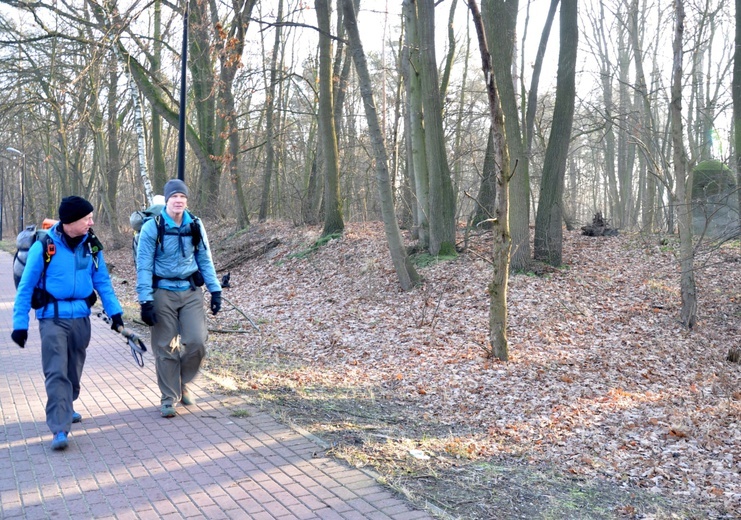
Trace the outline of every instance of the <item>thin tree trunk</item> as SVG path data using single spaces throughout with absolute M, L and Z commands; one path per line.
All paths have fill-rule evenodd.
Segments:
M 325 214 L 323 236 L 341 233 L 344 229 L 339 185 L 339 168 L 337 138 L 333 114 L 333 95 L 331 58 L 330 19 L 328 0 L 315 0 L 315 7 L 320 31 L 319 42 L 319 100 L 320 136 L 322 145 L 324 160 L 325 181 L 324 198 Z
M 277 77 L 277 71 L 278 55 L 280 51 L 281 29 L 283 13 L 283 0 L 279 0 L 278 5 L 278 9 L 275 27 L 275 37 L 271 61 L 271 67 L 269 73 L 269 78 L 268 93 L 266 109 L 266 154 L 262 193 L 258 219 L 260 222 L 264 222 L 267 217 L 270 198 L 270 189 L 273 172 L 274 160 L 274 127 L 273 120 L 274 116 L 275 96 Z
M 426 155 L 429 177 L 429 202 L 428 215 L 430 227 L 429 244 L 429 252 L 433 255 L 455 255 L 456 228 L 455 223 L 455 198 L 453 193 L 442 119 L 442 109 L 435 52 L 434 18 L 434 0 L 417 0 L 418 10 L 420 53 L 420 65 L 422 81 L 422 102 L 424 113 Z
M 741 210 L 741 0 L 735 0 L 735 47 L 732 86 L 733 107 L 735 164 L 737 171 L 737 188 L 739 207 Z M 739 212 L 739 219 L 738 228 L 741 232 L 741 212 Z
M 506 129 L 507 144 L 510 160 L 514 168 L 509 184 L 510 210 L 510 229 L 513 245 L 511 261 L 511 268 L 517 271 L 525 269 L 530 261 L 531 247 L 530 249 L 529 155 L 526 151 L 521 125 L 512 71 L 516 44 L 517 17 L 519 5 L 518 0 L 483 0 L 482 5 L 482 14 L 485 24 L 487 40 L 490 44 L 493 68 L 504 114 L 504 122 Z M 537 91 L 537 80 L 533 78 L 535 91 Z M 537 103 L 535 96 L 531 102 Z
M 372 90 L 372 85 L 358 29 L 353 0 L 342 0 L 345 26 L 350 43 L 350 47 L 358 76 L 361 93 L 364 103 L 369 130 L 375 156 L 376 170 L 376 175 L 384 227 L 393 263 L 401 286 L 403 290 L 409 290 L 419 283 L 420 278 L 410 261 L 405 249 L 397 222 L 394 207 L 393 193 L 388 170 L 388 157 L 379 123 Z
M 421 96 L 421 83 L 419 58 L 418 19 L 415 0 L 403 0 L 403 8 L 406 30 L 405 44 L 409 52 L 409 61 L 403 68 L 407 73 L 406 79 L 407 87 L 407 104 L 410 121 L 410 139 L 411 149 L 407 149 L 408 167 L 411 172 L 410 178 L 414 180 L 413 188 L 416 201 L 416 228 L 420 247 L 426 250 L 429 246 L 429 177 L 426 159 L 426 148 L 425 131 L 423 123 L 423 110 Z
M 152 178 L 154 191 L 161 194 L 165 184 L 168 180 L 164 156 L 164 147 L 162 135 L 162 117 L 154 111 L 151 116 L 152 156 Z M 153 50 L 150 63 L 152 67 L 152 75 L 157 78 L 161 78 L 161 57 L 162 53 L 161 18 L 161 14 L 162 0 L 155 0 L 154 4 L 153 37 Z
M 560 16 L 560 46 L 556 93 L 553 121 L 545 156 L 538 208 L 536 216 L 534 248 L 535 258 L 554 266 L 560 266 L 562 262 L 563 230 L 562 231 L 564 178 L 574 114 L 575 94 L 575 74 L 577 53 L 578 33 L 577 0 L 562 0 Z
M 496 151 L 494 149 L 494 129 L 490 127 L 487 140 L 487 144 L 482 168 L 481 179 L 478 194 L 476 198 L 475 212 L 471 223 L 484 229 L 491 229 L 493 226 L 493 219 L 495 218 L 497 201 L 496 195 L 497 177 Z
M 643 203 L 644 215 L 642 226 L 646 232 L 651 232 L 655 224 L 656 179 L 661 176 L 660 160 L 655 143 L 655 126 L 651 102 L 644 72 L 642 50 L 639 35 L 639 21 L 641 17 L 639 10 L 638 0 L 632 0 L 630 10 L 630 35 L 634 56 L 634 63 L 636 70 L 636 89 L 640 94 L 643 106 L 641 126 L 644 130 L 641 135 L 643 142 L 644 152 L 647 156 L 649 170 Z
M 680 314 L 682 324 L 691 330 L 696 323 L 697 305 L 696 285 L 694 274 L 694 256 L 692 240 L 692 216 L 691 207 L 692 185 L 692 173 L 688 175 L 687 160 L 683 139 L 682 104 L 682 47 L 685 17 L 683 0 L 674 0 L 676 14 L 675 29 L 673 45 L 673 61 L 671 93 L 671 109 L 673 155 L 676 183 L 676 193 L 680 242 L 681 292 L 682 306 Z
M 109 78 L 107 126 L 108 148 L 108 161 L 106 175 L 106 198 L 109 205 L 111 227 L 113 234 L 113 242 L 115 247 L 123 246 L 123 238 L 118 224 L 117 213 L 117 199 L 119 175 L 122 170 L 120 152 L 118 141 L 118 113 L 117 108 L 118 94 L 117 87 L 119 76 L 116 55 L 110 55 Z
M 234 79 L 240 66 L 245 44 L 245 37 L 251 15 L 257 0 L 248 0 L 240 4 L 233 4 L 234 19 L 228 33 L 218 33 L 220 37 L 218 41 L 219 57 L 221 64 L 219 97 L 223 106 L 223 117 L 217 118 L 217 130 L 219 134 L 216 144 L 229 173 L 229 177 L 236 199 L 237 229 L 245 229 L 250 225 L 247 200 L 245 196 L 239 171 L 240 157 L 240 136 L 233 90 Z
M 457 5 L 457 0 L 452 0 L 451 6 L 449 11 L 448 24 L 448 47 L 447 52 L 440 89 L 440 98 L 445 100 L 455 56 L 456 46 L 454 27 L 455 12 Z
M 484 26 L 475 0 L 467 0 L 476 27 L 482 61 L 482 68 L 486 82 L 492 129 L 494 162 L 497 166 L 497 181 L 499 186 L 496 218 L 493 224 L 493 247 L 492 252 L 493 274 L 488 289 L 490 298 L 489 339 L 492 355 L 503 361 L 509 360 L 507 331 L 508 311 L 507 302 L 508 282 L 512 241 L 509 232 L 509 210 L 508 181 L 511 174 L 505 126 L 504 116 L 492 68 L 491 55 L 488 48 Z

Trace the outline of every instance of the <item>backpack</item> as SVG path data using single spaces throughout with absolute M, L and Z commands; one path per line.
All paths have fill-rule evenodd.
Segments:
M 55 321 L 58 316 L 57 300 L 51 294 L 46 291 L 46 273 L 49 265 L 56 252 L 56 245 L 48 233 L 50 228 L 58 221 L 46 218 L 39 229 L 34 224 L 25 228 L 17 237 L 17 248 L 13 262 L 13 275 L 16 289 L 19 284 L 27 262 L 28 253 L 32 245 L 37 241 L 42 241 L 44 264 L 41 279 L 41 287 L 34 287 L 31 302 L 32 309 L 40 309 L 53 302 L 55 311 Z M 95 269 L 99 267 L 98 254 L 103 248 L 101 243 L 90 227 L 84 243 L 92 255 Z M 94 290 L 85 300 L 89 307 L 95 304 L 97 297 Z
M 35 242 L 41 240 L 44 248 L 44 275 L 52 256 L 56 253 L 53 242 L 48 235 L 48 231 L 57 221 L 50 219 L 45 219 L 39 229 L 36 225 L 28 226 L 18 234 L 16 241 L 17 248 L 13 260 L 13 277 L 16 290 L 19 284 L 26 265 L 29 250 Z
M 135 269 L 138 250 L 138 245 L 142 227 L 149 220 L 155 219 L 157 226 L 157 235 L 156 244 L 164 251 L 163 239 L 165 235 L 170 235 L 191 236 L 192 243 L 195 251 L 197 250 L 202 241 L 200 223 L 200 219 L 186 210 L 192 220 L 190 228 L 187 232 L 180 234 L 174 231 L 166 231 L 165 228 L 164 218 L 161 217 L 161 213 L 165 206 L 161 204 L 156 204 L 146 209 L 133 212 L 130 217 L 130 225 L 134 231 L 134 235 L 132 241 L 132 252 Z

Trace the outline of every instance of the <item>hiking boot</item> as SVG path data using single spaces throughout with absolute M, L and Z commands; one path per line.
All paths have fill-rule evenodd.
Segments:
M 194 405 L 196 401 L 195 397 L 193 395 L 187 387 L 183 387 L 182 392 L 181 401 L 183 405 L 188 406 Z
M 82 421 L 82 417 L 81 414 L 78 413 L 73 411 L 72 419 L 72 423 L 79 423 Z
M 61 431 L 54 435 L 51 445 L 53 450 L 65 450 L 68 446 L 67 432 Z
M 161 413 L 162 417 L 169 418 L 176 417 L 177 413 L 174 407 L 170 404 L 164 404 L 161 408 Z

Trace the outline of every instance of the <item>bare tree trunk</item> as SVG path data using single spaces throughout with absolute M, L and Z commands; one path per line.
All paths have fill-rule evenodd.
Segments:
M 562 0 L 560 16 L 560 46 L 555 105 L 552 125 L 545 157 L 538 208 L 536 216 L 534 248 L 535 258 L 554 266 L 562 265 L 563 232 L 562 228 L 564 179 L 574 113 L 575 93 L 575 76 L 578 36 L 577 0 Z
M 734 139 L 735 163 L 737 171 L 737 188 L 739 207 L 741 209 L 741 0 L 735 0 L 735 47 L 733 73 L 732 85 L 734 132 Z M 739 230 L 741 230 L 741 211 L 739 213 Z
M 599 1 L 599 11 L 589 17 L 594 35 L 595 51 L 599 64 L 602 90 L 601 90 L 605 121 L 604 140 L 604 167 L 610 202 L 609 207 L 605 209 L 616 222 L 618 227 L 622 227 L 624 218 L 620 211 L 618 184 L 616 172 L 614 109 L 613 91 L 614 67 L 610 55 L 610 49 L 605 22 L 605 13 L 604 0 Z
M 630 92 L 630 64 L 631 60 L 630 51 L 632 38 L 630 32 L 630 28 L 626 29 L 625 24 L 619 24 L 617 64 L 618 71 L 617 86 L 618 93 L 617 114 L 618 126 L 616 163 L 617 167 L 618 195 L 616 201 L 617 207 L 625 202 L 620 194 L 625 190 L 629 190 L 632 183 L 632 156 L 635 150 L 631 143 L 635 141 L 637 136 L 628 129 L 636 127 L 646 129 L 645 119 L 651 116 L 641 116 L 640 104 L 633 110 Z M 648 138 L 653 138 L 646 130 L 646 135 L 638 135 L 640 140 L 648 144 Z M 643 101 L 640 89 L 636 89 L 633 98 Z M 639 54 L 636 59 L 641 61 L 636 67 L 641 67 L 641 72 L 635 76 L 642 76 L 642 56 Z M 648 194 L 654 194 L 655 187 L 644 191 Z M 653 217 L 648 214 L 648 220 L 653 221 Z M 655 183 L 652 178 L 648 181 Z M 621 10 L 625 4 L 620 5 Z M 639 79 L 635 82 L 640 84 Z M 635 31 L 639 31 L 636 26 Z M 639 47 L 637 52 L 641 52 Z
M 475 0 L 469 0 L 468 4 L 476 27 L 482 61 L 482 68 L 486 82 L 492 128 L 494 161 L 497 166 L 497 181 L 499 186 L 496 219 L 493 224 L 493 247 L 492 252 L 493 274 L 488 289 L 490 297 L 489 336 L 491 355 L 503 361 L 508 360 L 508 343 L 507 332 L 508 310 L 507 303 L 508 281 L 510 266 L 511 238 L 509 232 L 509 205 L 508 184 L 511 173 L 503 111 L 495 80 L 483 22 Z
M 164 186 L 168 179 L 164 157 L 164 146 L 162 136 L 162 117 L 154 111 L 151 116 L 152 156 L 152 178 L 153 188 L 155 193 L 162 193 Z M 153 36 L 153 50 L 150 61 L 152 69 L 152 75 L 157 78 L 161 78 L 161 57 L 162 53 L 161 18 L 161 14 L 162 0 L 155 0 L 154 5 Z
M 497 201 L 497 170 L 499 166 L 496 162 L 496 154 L 494 136 L 494 129 L 490 127 L 487 140 L 487 144 L 482 169 L 481 180 L 477 197 L 474 215 L 471 223 L 485 229 L 491 229 L 493 226 L 493 219 L 495 218 Z
M 411 263 L 404 246 L 396 218 L 392 189 L 388 169 L 388 157 L 379 123 L 372 90 L 371 80 L 357 25 L 356 15 L 353 5 L 353 0 L 342 0 L 345 26 L 350 43 L 350 47 L 357 72 L 375 157 L 376 169 L 376 175 L 384 227 L 393 263 L 395 267 L 400 284 L 403 290 L 409 290 L 419 283 L 419 276 Z
M 325 214 L 323 236 L 341 233 L 344 229 L 339 186 L 339 169 L 337 139 L 333 114 L 333 95 L 331 58 L 330 19 L 328 0 L 315 0 L 315 5 L 320 32 L 319 41 L 319 85 L 320 89 L 319 100 L 320 136 L 324 159 L 325 183 L 324 197 L 325 205 Z
M 417 0 L 418 10 L 420 53 L 420 65 L 422 81 L 422 103 L 424 111 L 426 155 L 429 177 L 429 213 L 430 235 L 429 252 L 433 255 L 448 255 L 455 254 L 456 225 L 455 220 L 455 198 L 453 193 L 442 121 L 442 109 L 435 53 L 434 25 L 434 0 Z
M 189 38 L 188 63 L 190 70 L 190 88 L 193 97 L 198 134 L 202 143 L 210 157 L 220 157 L 223 148 L 218 149 L 216 141 L 223 138 L 216 129 L 216 82 L 212 55 L 211 24 L 209 2 L 202 0 L 187 0 L 189 4 Z M 189 182 L 191 185 L 198 184 L 197 196 L 197 205 L 203 213 L 214 215 L 218 207 L 219 184 L 222 163 L 214 162 L 210 164 L 201 164 L 200 177 L 194 177 L 191 173 Z M 186 106 L 179 109 L 185 110 Z
M 644 131 L 640 134 L 643 142 L 643 152 L 646 156 L 649 169 L 643 203 L 643 221 L 642 226 L 646 232 L 651 232 L 655 225 L 655 207 L 657 178 L 662 176 L 661 162 L 655 142 L 656 137 L 652 106 L 644 71 L 642 51 L 639 35 L 639 21 L 641 17 L 639 10 L 638 0 L 631 0 L 629 31 L 633 49 L 636 72 L 636 89 L 640 94 L 642 102 L 642 127 Z
M 671 93 L 671 111 L 673 154 L 676 183 L 676 191 L 680 244 L 681 290 L 682 306 L 680 314 L 682 324 L 691 330 L 696 323 L 697 307 L 696 285 L 694 274 L 694 254 L 692 240 L 692 216 L 691 207 L 692 185 L 692 173 L 688 175 L 687 160 L 683 139 L 682 104 L 682 46 L 685 14 L 683 0 L 674 0 L 676 15 L 675 29 L 673 45 L 673 61 Z
M 492 64 L 497 83 L 498 92 L 501 97 L 501 106 L 504 113 L 504 123 L 506 127 L 507 146 L 510 159 L 514 167 L 509 185 L 510 207 L 510 228 L 512 243 L 511 269 L 516 270 L 524 270 L 530 261 L 531 247 L 530 249 L 529 159 L 521 126 L 514 83 L 512 75 L 513 55 L 516 45 L 516 33 L 519 2 L 510 0 L 483 0 L 482 5 L 482 14 L 492 57 Z M 536 96 L 531 102 L 537 103 Z
M 416 4 L 415 0 L 403 0 L 403 11 L 406 24 L 406 46 L 409 51 L 409 62 L 402 69 L 407 71 L 407 108 L 410 120 L 411 149 L 407 149 L 408 167 L 412 173 L 409 177 L 414 179 L 413 185 L 416 207 L 416 215 L 417 219 L 415 223 L 420 247 L 426 250 L 429 246 L 429 177 L 426 159 L 426 148 L 425 131 L 423 123 L 423 114 L 419 57 L 418 20 Z
M 455 12 L 457 5 L 457 0 L 452 0 L 449 12 L 448 23 L 448 46 L 444 69 L 440 87 L 440 96 L 441 100 L 446 98 L 450 77 L 455 56 L 456 46 L 454 27 Z
M 117 86 L 119 79 L 117 63 L 117 58 L 114 53 L 110 58 L 108 88 L 108 103 L 107 126 L 108 148 L 108 161 L 106 175 L 106 198 L 109 204 L 111 231 L 112 229 L 114 248 L 123 245 L 123 238 L 118 224 L 117 213 L 117 197 L 119 176 L 122 168 L 118 138 L 118 133 Z
M 281 29 L 283 14 L 283 0 L 279 0 L 278 5 L 278 9 L 275 27 L 275 37 L 271 59 L 271 65 L 269 73 L 269 80 L 266 110 L 266 154 L 262 193 L 258 219 L 260 222 L 264 222 L 267 217 L 270 198 L 270 187 L 273 173 L 274 159 L 274 126 L 273 122 L 274 116 L 275 96 L 277 77 L 277 71 L 278 55 L 280 51 Z
M 235 194 L 236 202 L 237 229 L 246 229 L 250 224 L 248 213 L 248 206 L 239 172 L 240 156 L 240 139 L 239 126 L 233 91 L 233 85 L 236 74 L 240 66 L 245 44 L 245 36 L 254 6 L 257 0 L 247 0 L 241 4 L 241 11 L 235 7 L 233 20 L 228 33 L 218 32 L 220 38 L 217 40 L 221 65 L 219 97 L 223 106 L 223 117 L 217 118 L 217 129 L 220 135 L 216 142 L 217 149 L 227 167 L 231 184 Z M 226 140 L 222 135 L 226 135 Z
M 512 219 L 513 247 L 514 251 L 512 267 L 516 269 L 524 268 L 530 260 L 530 206 L 534 207 L 534 202 L 531 201 L 530 177 L 529 168 L 533 137 L 535 130 L 535 118 L 537 106 L 539 79 L 550 33 L 558 4 L 560 0 L 551 0 L 548 13 L 539 44 L 533 69 L 530 87 L 527 98 L 527 102 L 524 127 L 525 156 L 529 159 L 525 162 L 525 168 L 521 169 L 513 179 L 511 188 L 513 200 Z

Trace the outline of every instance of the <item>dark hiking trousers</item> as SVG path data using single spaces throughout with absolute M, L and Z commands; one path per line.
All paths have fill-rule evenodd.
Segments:
M 80 382 L 91 336 L 90 317 L 63 319 L 40 319 L 39 326 L 42 347 L 42 366 L 44 374 L 47 397 L 46 412 L 46 422 L 51 432 L 55 434 L 61 431 L 69 432 L 72 425 L 73 403 L 79 396 L 81 387 Z

